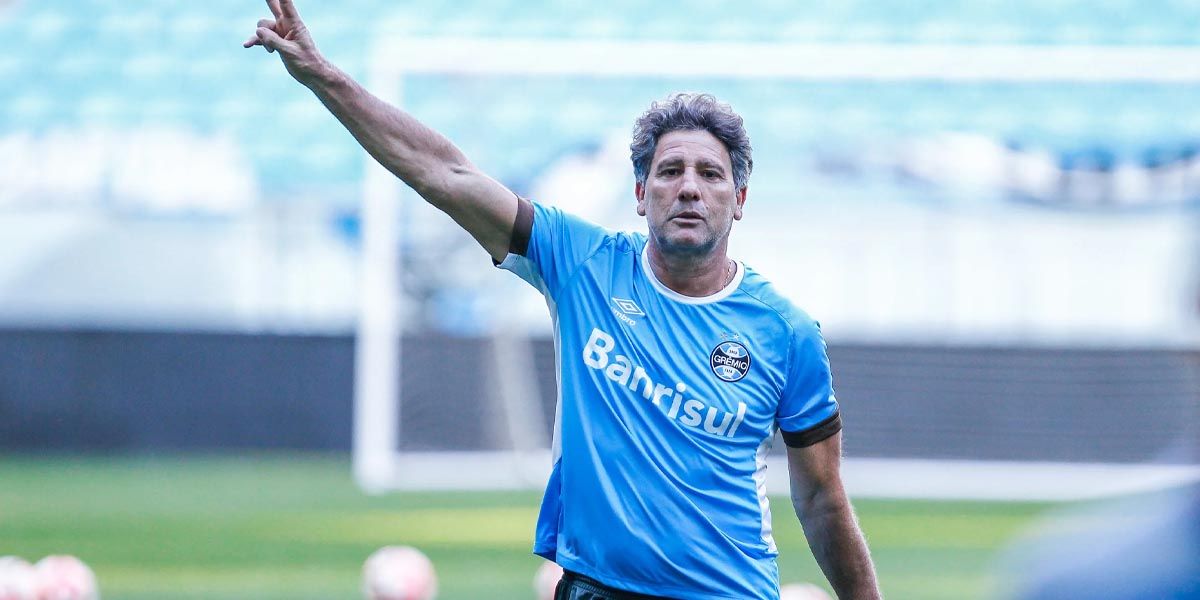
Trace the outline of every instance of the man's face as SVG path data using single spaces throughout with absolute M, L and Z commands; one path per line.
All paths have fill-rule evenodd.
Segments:
M 660 137 L 644 184 L 637 184 L 638 214 L 646 217 L 651 237 L 661 251 L 667 254 L 706 255 L 727 239 L 733 221 L 741 219 L 747 190 L 735 188 L 729 153 L 723 143 L 706 130 L 682 130 L 668 132 Z

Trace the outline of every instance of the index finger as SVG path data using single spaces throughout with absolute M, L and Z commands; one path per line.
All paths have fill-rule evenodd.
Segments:
M 277 20 L 282 19 L 282 12 L 280 7 L 279 0 L 266 0 L 269 8 Z
M 282 11 L 283 15 L 291 19 L 299 19 L 298 14 L 292 0 L 276 0 Z

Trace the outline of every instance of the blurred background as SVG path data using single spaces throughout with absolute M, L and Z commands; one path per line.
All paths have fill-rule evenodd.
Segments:
M 890 598 L 982 598 L 1004 593 L 994 559 L 1032 519 L 1059 504 L 1178 485 L 1196 479 L 1200 424 L 1200 5 L 1178 1 L 856 2 L 816 5 L 769 0 L 692 3 L 315 0 L 297 6 L 325 55 L 353 76 L 455 141 L 479 166 L 523 196 L 566 208 L 610 227 L 638 229 L 627 146 L 633 121 L 654 100 L 681 89 L 712 92 L 744 116 L 756 153 L 745 218 L 733 230 L 732 255 L 761 272 L 823 324 L 846 424 L 847 475 Z M 427 548 L 442 574 L 443 598 L 526 598 L 538 559 L 528 555 L 540 475 L 545 456 L 555 400 L 553 350 L 544 301 L 409 192 L 388 181 L 312 95 L 289 78 L 276 57 L 240 46 L 267 9 L 260 1 L 6 0 L 0 8 L 0 554 L 75 553 L 94 565 L 107 598 L 356 598 L 357 565 L 379 544 L 407 542 Z M 777 506 L 783 578 L 820 580 L 785 500 Z M 382 434 L 364 437 L 355 402 L 384 414 Z M 382 336 L 389 349 L 364 348 L 369 335 Z

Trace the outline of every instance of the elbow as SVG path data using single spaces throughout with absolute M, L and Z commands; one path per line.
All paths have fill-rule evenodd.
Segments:
M 790 495 L 791 502 L 798 515 L 799 513 L 806 512 L 809 506 L 813 503 L 815 495 L 808 490 L 802 491 L 793 489 Z
M 793 490 L 791 494 L 791 501 L 796 515 L 801 521 L 805 521 L 807 518 L 815 513 L 818 505 L 817 495 L 807 490 L 803 492 Z
M 797 519 L 807 528 L 816 523 L 823 523 L 835 512 L 829 507 L 810 502 L 808 503 L 794 503 L 793 505 Z
M 812 518 L 819 518 L 849 510 L 850 506 L 849 499 L 841 489 L 815 488 L 810 488 L 805 490 L 793 490 L 791 497 L 792 504 L 798 518 L 803 521 Z
M 471 177 L 478 174 L 474 166 L 464 162 L 457 163 L 444 163 L 428 166 L 419 170 L 417 175 L 405 181 L 414 191 L 432 205 L 442 209 L 452 199 L 460 195 L 459 191 L 468 186 Z

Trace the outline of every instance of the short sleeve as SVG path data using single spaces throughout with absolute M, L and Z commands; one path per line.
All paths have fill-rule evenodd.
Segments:
M 826 351 L 826 345 L 816 321 L 807 319 L 794 328 L 791 340 L 792 347 L 789 357 L 788 377 L 777 412 L 777 421 L 786 445 L 793 447 L 805 447 L 819 442 L 841 431 L 841 421 L 839 409 L 834 393 L 829 362 Z
M 532 207 L 532 222 L 527 233 L 522 231 L 514 231 L 514 237 L 528 235 L 528 239 L 515 242 L 506 258 L 498 266 L 516 274 L 553 299 L 579 266 L 611 239 L 612 233 L 601 227 L 552 206 L 530 203 Z M 523 249 L 524 255 L 515 253 Z M 519 202 L 529 202 L 523 199 Z

